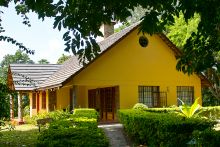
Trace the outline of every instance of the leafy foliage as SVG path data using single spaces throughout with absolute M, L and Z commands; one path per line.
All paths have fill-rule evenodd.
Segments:
M 133 108 L 133 109 L 142 110 L 146 110 L 148 108 L 147 105 L 146 105 L 142 103 L 138 103 L 134 105 Z
M 179 105 L 180 111 L 179 113 L 178 111 L 178 114 L 184 117 L 189 118 L 194 117 L 196 113 L 197 111 L 198 113 L 198 110 L 202 107 L 198 104 L 198 100 L 201 98 L 197 98 L 192 105 L 193 106 L 189 106 L 182 101 L 183 100 L 177 99 L 181 101 L 182 105 L 180 107 Z
M 8 87 L 4 84 L 0 83 L 0 113 L 1 111 L 0 116 L 0 120 L 7 118 L 11 117 L 10 116 L 10 111 L 9 113 L 10 108 L 9 97 L 9 95 L 11 92 Z
M 197 144 L 204 146 L 211 147 L 215 147 L 219 146 L 220 135 L 220 131 L 218 131 L 211 129 L 207 129 L 204 131 L 195 131 L 194 130 L 193 135 L 197 142 Z
M 172 113 L 180 109 L 177 107 L 173 107 L 175 108 L 151 108 L 145 109 L 146 112 L 150 112 L 159 113 Z
M 69 118 L 71 114 L 67 111 L 59 110 L 55 110 L 57 111 L 47 112 L 41 112 L 36 115 L 35 115 L 31 117 L 30 116 L 29 114 L 24 117 L 25 123 L 36 125 L 36 122 L 38 119 L 51 118 L 55 121 L 57 120 Z
M 219 120 L 220 118 L 220 106 L 216 106 L 212 107 L 202 107 L 202 108 L 199 113 L 200 118 L 201 117 L 204 117 L 208 119 L 217 120 Z
M 1 78 L 3 83 L 6 83 L 6 79 L 8 70 L 9 64 L 16 63 L 23 63 L 21 64 L 27 63 L 32 64 L 35 62 L 29 58 L 28 54 L 24 53 L 20 50 L 17 50 L 14 55 L 12 55 L 8 54 L 3 57 L 3 59 L 0 64 L 1 68 L 0 67 L 0 72 Z
M 57 64 L 62 64 L 72 56 L 69 56 L 62 54 L 62 56 L 58 59 Z
M 207 92 L 206 95 L 212 98 L 217 99 L 217 102 L 220 101 L 220 69 L 219 65 L 216 69 L 216 67 L 209 68 L 203 72 L 203 74 L 206 78 L 209 81 L 210 85 L 207 89 L 209 90 L 205 92 Z M 218 57 L 217 55 L 216 58 Z M 218 61 L 220 61 L 219 59 Z
M 37 62 L 40 64 L 49 64 L 49 61 L 46 59 L 42 59 Z
M 76 109 L 73 115 L 70 116 L 70 118 L 60 119 L 51 123 L 48 129 L 42 132 L 38 138 L 38 146 L 91 146 L 104 147 L 108 147 L 108 141 L 104 134 L 104 133 L 101 129 L 97 128 L 97 112 L 93 109 Z
M 218 99 L 212 95 L 212 93 L 210 91 L 210 87 L 207 87 L 202 89 L 202 95 L 203 99 L 202 103 L 203 101 L 202 105 L 205 106 L 216 106 L 220 105 L 220 99 Z
M 199 14 L 195 14 L 193 18 L 192 18 L 186 22 L 182 13 L 181 14 L 180 12 L 179 17 L 175 16 L 175 23 L 172 25 L 168 25 L 166 31 L 167 35 L 172 42 L 178 47 L 183 50 L 184 50 L 184 46 L 186 45 L 187 41 L 191 35 L 193 33 L 197 33 L 197 28 L 200 21 L 200 16 Z M 203 95 L 203 100 L 204 98 L 204 97 L 212 103 L 219 100 L 214 100 L 216 99 L 220 99 L 220 87 L 219 83 L 220 78 L 219 73 L 219 53 L 218 51 L 213 53 L 212 52 L 214 59 L 215 65 L 206 69 L 202 72 L 208 81 L 210 85 L 209 88 L 207 88 L 203 90 L 205 95 Z M 178 69 L 181 70 L 180 67 L 181 67 L 179 63 L 178 65 Z M 209 105 L 208 102 L 209 101 L 206 101 L 206 105 Z M 206 61 L 207 63 L 211 61 L 207 60 Z M 199 46 L 196 47 L 199 48 Z M 190 54 L 189 57 L 191 56 Z
M 194 14 L 194 17 L 188 20 L 188 22 L 185 21 L 183 13 L 180 13 L 179 16 L 180 17 L 174 16 L 174 24 L 172 25 L 167 25 L 166 30 L 166 34 L 167 36 L 178 48 L 183 49 L 186 42 L 194 31 L 195 34 L 197 32 L 197 28 L 200 21 L 200 15 L 198 14 Z
M 194 71 L 199 72 L 209 67 L 216 65 L 213 55 L 213 52 L 218 52 L 220 47 L 219 35 L 220 1 L 218 0 L 206 0 L 192 1 L 184 0 L 180 1 L 174 0 L 160 0 L 152 2 L 151 0 L 130 0 L 124 1 L 118 0 L 110 1 L 96 0 L 92 1 L 86 0 L 67 1 L 63 0 L 56 1 L 52 0 L 38 1 L 27 0 L 23 1 L 14 1 L 17 13 L 23 17 L 23 23 L 29 26 L 30 24 L 28 19 L 25 14 L 32 11 L 37 13 L 39 18 L 43 20 L 46 17 L 54 18 L 54 28 L 60 30 L 63 28 L 67 29 L 67 30 L 63 37 L 66 46 L 65 51 L 71 51 L 78 56 L 81 62 L 86 63 L 94 58 L 100 51 L 99 47 L 95 40 L 96 36 L 102 36 L 102 33 L 98 30 L 102 23 L 109 24 L 114 20 L 124 22 L 128 17 L 132 15 L 131 10 L 139 6 L 146 10 L 144 15 L 141 19 L 142 21 L 140 25 L 140 32 L 152 34 L 155 33 L 160 33 L 164 31 L 167 24 L 171 24 L 175 21 L 173 16 L 178 16 L 181 11 L 186 22 L 196 13 L 200 15 L 201 20 L 198 25 L 198 29 L 197 33 L 192 33 L 183 49 L 183 55 L 179 60 L 178 69 L 184 72 L 193 73 Z M 10 1 L 3 1 L 0 6 L 7 7 Z
M 13 38 L 9 36 L 3 35 L 2 35 L 5 31 L 1 23 L 2 23 L 2 19 L 0 17 L 0 41 L 4 41 L 15 45 L 22 51 L 24 51 L 28 54 L 34 54 L 34 51 L 29 49 L 30 48 L 25 47 L 24 45 Z M 2 0 L 4 1 L 0 2 L 0 6 L 8 7 L 8 3 L 11 1 Z M 29 21 L 26 15 L 25 14 L 24 12 L 22 16 L 24 19 L 24 24 L 28 24 L 30 27 L 29 22 Z M 0 11 L 0 15 L 3 15 L 3 11 Z M 22 10 L 17 9 L 19 12 L 19 14 Z
M 176 146 L 178 143 L 178 146 L 186 146 L 186 143 L 192 139 L 192 133 L 196 130 L 203 131 L 209 128 L 213 128 L 213 126 L 217 123 L 215 122 L 210 120 L 198 118 L 194 118 L 182 119 L 184 118 L 173 113 L 158 113 L 148 112 L 137 110 L 131 109 L 129 110 L 120 110 L 119 113 L 119 119 L 121 123 L 123 123 L 125 130 L 132 139 L 138 144 L 144 144 L 148 146 L 159 146 L 157 147 Z

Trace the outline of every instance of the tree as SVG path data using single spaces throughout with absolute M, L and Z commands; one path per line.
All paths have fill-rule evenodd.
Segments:
M 24 53 L 23 54 L 21 50 L 17 50 L 15 54 L 13 55 L 8 54 L 3 57 L 3 59 L 0 64 L 1 68 L 0 69 L 1 80 L 0 80 L 2 83 L 6 83 L 6 80 L 8 68 L 9 64 L 16 63 L 23 63 L 23 64 L 25 63 L 34 64 L 34 61 L 29 58 L 28 54 Z
M 183 49 L 186 42 L 189 38 L 193 32 L 197 33 L 197 28 L 200 21 L 200 15 L 196 14 L 195 13 L 194 17 L 188 20 L 188 23 L 185 21 L 183 13 L 180 13 L 179 16 L 180 17 L 174 16 L 174 24 L 172 25 L 168 25 L 166 28 L 166 34 L 167 36 L 178 48 Z
M 57 64 L 62 64 L 72 56 L 70 56 L 62 54 L 62 56 L 58 59 Z
M 42 59 L 37 62 L 40 64 L 49 64 L 49 61 L 46 59 Z
M 198 29 L 197 33 L 192 33 L 183 49 L 183 55 L 179 60 L 177 68 L 182 71 L 190 73 L 202 71 L 208 67 L 217 66 L 212 53 L 220 50 L 219 31 L 220 25 L 219 21 L 220 15 L 220 0 L 199 0 L 195 1 L 183 0 L 180 1 L 176 0 L 159 0 L 155 1 L 149 0 L 130 0 L 124 1 L 120 0 L 108 1 L 101 0 L 97 1 L 83 0 L 74 0 L 76 1 L 68 0 L 43 0 L 45 1 L 37 0 L 36 1 L 30 0 L 15 0 L 17 13 L 22 16 L 26 25 L 31 25 L 26 15 L 28 12 L 32 11 L 37 13 L 39 18 L 43 20 L 46 17 L 54 18 L 54 28 L 60 30 L 63 28 L 67 29 L 67 30 L 63 37 L 66 46 L 65 50 L 67 51 L 72 50 L 73 53 L 78 56 L 81 62 L 86 63 L 86 61 L 90 61 L 99 54 L 100 50 L 98 45 L 94 39 L 98 36 L 102 36 L 102 34 L 99 30 L 100 25 L 104 23 L 110 24 L 112 19 L 113 20 L 124 22 L 127 17 L 131 16 L 131 12 L 135 7 L 140 6 L 146 10 L 145 14 L 142 18 L 142 22 L 140 24 L 140 32 L 146 32 L 150 34 L 163 32 L 165 30 L 165 26 L 174 22 L 173 16 L 178 16 L 179 12 L 183 12 L 184 17 L 186 21 L 193 17 L 195 13 L 199 13 L 201 20 L 198 25 Z M 2 0 L 0 6 L 7 7 L 9 2 L 13 2 L 8 0 Z M 0 36 L 0 40 L 9 41 L 16 44 L 13 40 Z
M 187 42 L 186 43 L 187 40 L 193 32 L 196 33 L 197 31 L 197 27 L 199 23 L 200 19 L 200 16 L 197 14 L 195 14 L 195 16 L 187 22 L 186 23 L 182 13 L 180 13 L 179 17 L 173 17 L 175 18 L 175 22 L 174 25 L 167 26 L 167 35 L 172 42 L 178 47 L 183 50 L 184 50 L 184 46 L 185 46 Z M 203 99 L 204 105 L 217 105 L 220 101 L 220 72 L 219 67 L 216 66 L 205 69 L 202 73 L 206 78 L 210 84 L 210 87 L 205 88 L 201 89 L 203 90 Z M 213 55 L 216 63 L 217 65 L 220 60 L 220 56 L 219 52 Z
M 6 84 L 7 75 L 9 64 L 16 63 L 25 63 L 34 64 L 33 59 L 32 61 L 28 55 L 29 54 L 24 53 L 20 50 L 17 50 L 15 54 L 14 55 L 10 55 L 8 54 L 3 57 L 3 59 L 0 64 L 0 76 L 1 74 L 0 81 L 0 107 L 2 107 L 2 111 L 1 109 L 0 112 L 4 114 L 4 116 L 9 115 L 9 94 L 10 94 Z M 15 107 L 14 111 L 17 112 L 17 100 L 15 97 L 14 101 Z M 13 96 L 16 97 L 16 95 Z M 4 108 L 4 112 L 3 110 Z
M 5 118 L 9 118 L 10 116 L 10 111 L 9 113 L 10 108 L 9 97 L 10 90 L 8 88 L 5 84 L 0 83 L 0 113 L 1 111 L 0 116 L 0 120 L 4 119 Z

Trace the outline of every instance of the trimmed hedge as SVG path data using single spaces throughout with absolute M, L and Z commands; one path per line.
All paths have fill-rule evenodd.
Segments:
M 43 146 L 48 147 L 65 147 L 69 146 L 80 147 L 108 147 L 108 142 L 104 135 L 103 131 L 101 129 L 97 129 L 77 128 L 67 128 L 63 127 L 65 128 L 53 129 L 49 129 L 45 131 L 40 135 L 38 139 L 39 141 L 37 145 L 37 146 L 41 147 Z
M 144 144 L 148 146 L 152 146 L 165 147 L 176 146 L 178 143 L 178 146 L 186 146 L 187 143 L 191 140 L 193 135 L 192 134 L 194 130 L 202 131 L 206 129 L 211 129 L 216 123 L 216 122 L 205 119 L 198 118 L 194 118 L 186 119 L 177 115 L 173 113 L 155 113 L 137 110 L 132 109 L 134 110 L 119 110 L 118 114 L 120 122 L 124 125 L 125 130 L 130 137 L 138 144 Z
M 179 111 L 179 108 L 177 107 L 173 108 L 148 108 L 143 111 L 145 111 L 149 112 L 162 113 L 169 113 L 177 111 Z
M 215 119 L 220 119 L 220 106 L 211 106 L 207 107 L 202 107 L 199 111 L 198 116 L 203 117 L 210 119 L 217 120 Z M 148 112 L 163 113 L 170 113 L 175 112 L 180 110 L 179 107 L 176 107 L 172 108 L 147 108 L 141 109 Z
M 215 120 L 218 119 L 220 120 L 220 106 L 211 106 L 207 107 L 202 107 L 201 112 L 200 110 L 199 115 L 207 118 Z
M 216 147 L 220 146 L 220 130 L 218 131 L 211 129 L 212 130 L 208 129 L 204 131 L 195 131 L 193 132 L 193 136 L 196 140 L 198 145 L 202 145 L 204 147 Z
M 97 121 L 98 113 L 93 109 L 75 109 L 73 114 L 68 118 L 57 120 L 52 122 L 47 130 L 41 132 L 39 138 L 38 136 L 38 141 L 37 146 L 42 147 L 42 146 L 57 147 L 75 146 L 80 147 L 90 146 L 103 147 L 108 147 L 109 143 L 107 138 L 105 136 L 103 131 L 97 127 Z

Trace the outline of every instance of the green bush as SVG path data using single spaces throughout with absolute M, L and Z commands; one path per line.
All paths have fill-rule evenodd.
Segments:
M 80 109 L 75 109 L 74 112 L 73 116 L 74 115 L 76 117 L 81 117 L 92 118 L 97 119 L 98 115 L 98 113 L 95 109 L 83 108 L 78 108 Z
M 210 121 L 206 119 L 197 118 L 193 118 L 187 119 L 177 115 L 173 113 L 155 113 L 137 110 L 132 109 L 134 110 L 120 110 L 118 114 L 120 122 L 124 125 L 125 130 L 128 134 L 136 143 L 141 144 L 145 144 L 148 146 L 156 146 L 161 147 L 172 146 L 176 146 L 178 143 L 178 146 L 186 146 L 186 144 L 192 137 L 192 133 L 195 129 L 196 130 L 202 131 L 208 128 L 212 128 L 216 123 L 214 121 Z
M 67 118 L 69 118 L 71 115 L 68 111 L 58 110 L 50 112 L 40 112 L 39 114 L 35 115 L 34 114 L 31 118 L 29 115 L 27 115 L 24 117 L 25 123 L 30 124 L 37 125 L 37 120 L 39 119 L 48 118 L 52 118 L 54 120 L 59 120 Z
M 142 103 L 136 103 L 133 107 L 133 109 L 144 110 L 148 108 L 148 106 Z
M 53 147 L 64 147 L 68 146 L 79 147 L 108 147 L 108 141 L 104 134 L 102 130 L 98 128 L 96 129 L 89 129 L 89 130 L 85 128 L 62 128 L 57 129 L 50 129 L 46 130 L 42 133 L 41 134 L 38 139 L 39 140 L 37 146 L 42 147 L 48 147 L 46 146 Z
M 162 113 L 171 113 L 177 111 L 179 111 L 179 108 L 177 107 L 173 107 L 175 108 L 149 108 L 144 110 L 148 112 Z
M 23 110 L 23 115 L 26 116 L 30 115 L 30 106 L 28 105 L 29 106 L 25 106 L 25 108 Z
M 200 116 L 210 119 L 217 120 L 215 119 L 220 119 L 220 106 L 213 106 L 211 107 L 202 107 L 201 111 L 199 112 L 199 116 Z
M 108 141 L 106 137 L 105 136 L 103 131 L 97 127 L 97 112 L 93 109 L 75 109 L 73 114 L 68 118 L 62 118 L 58 120 L 56 120 L 51 123 L 50 124 L 48 129 L 40 133 L 38 140 L 38 146 L 49 146 L 51 147 L 56 146 L 60 147 L 67 146 L 72 146 L 83 147 L 88 146 L 88 147 L 92 146 L 99 147 L 108 147 Z
M 204 131 L 197 131 L 197 130 L 193 132 L 193 136 L 197 143 L 197 144 L 201 146 L 201 145 L 205 147 L 216 147 L 220 145 L 220 131 L 218 131 L 211 129 L 207 129 Z

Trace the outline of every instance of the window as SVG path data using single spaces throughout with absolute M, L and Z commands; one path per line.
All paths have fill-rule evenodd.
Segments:
M 46 109 L 46 92 L 44 90 L 42 93 L 42 109 Z
M 36 109 L 36 93 L 32 93 L 32 109 Z
M 148 106 L 149 107 L 157 107 L 159 103 L 159 86 L 139 86 L 138 88 L 139 98 L 139 102 L 144 104 Z
M 183 101 L 185 104 L 190 105 L 193 103 L 194 99 L 194 87 L 192 86 L 177 86 L 177 98 Z M 178 105 L 181 105 L 181 103 L 178 99 Z

